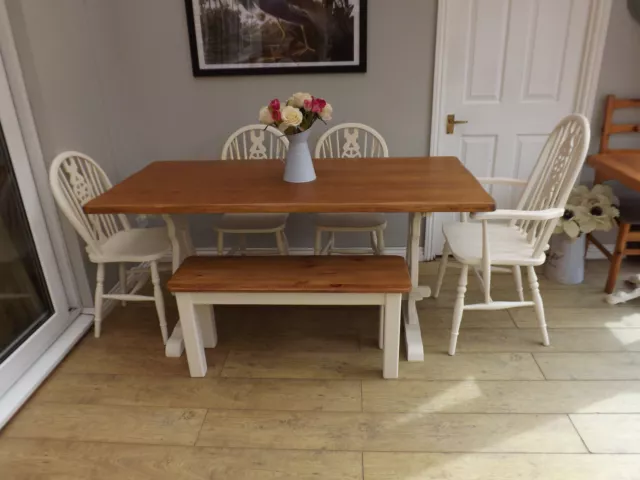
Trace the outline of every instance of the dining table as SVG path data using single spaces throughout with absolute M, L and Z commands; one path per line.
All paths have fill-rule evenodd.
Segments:
M 430 287 L 419 283 L 420 243 L 424 219 L 436 212 L 486 212 L 495 210 L 495 201 L 456 157 L 433 156 L 428 157 L 399 157 L 314 160 L 317 180 L 307 183 L 287 183 L 282 180 L 284 166 L 280 160 L 177 160 L 153 162 L 87 203 L 83 207 L 86 214 L 154 214 L 164 216 L 173 248 L 172 267 L 174 272 L 185 258 L 195 254 L 185 214 L 260 213 L 355 213 L 360 212 L 407 213 L 409 217 L 406 256 L 413 290 L 403 299 L 403 328 L 408 361 L 424 361 L 422 337 L 416 303 L 430 296 Z M 167 356 L 180 356 L 185 348 L 179 321 L 167 342 L 165 352 Z

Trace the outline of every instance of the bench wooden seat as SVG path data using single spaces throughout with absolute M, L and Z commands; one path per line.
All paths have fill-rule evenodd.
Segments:
M 168 289 L 176 295 L 191 377 L 205 376 L 207 368 L 204 348 L 213 348 L 218 343 L 212 306 L 219 305 L 377 305 L 381 307 L 380 324 L 380 347 L 384 349 L 383 374 L 384 378 L 397 378 L 398 372 L 401 304 L 402 294 L 410 292 L 411 283 L 407 266 L 402 257 L 386 256 L 321 256 L 305 257 L 279 256 L 257 257 L 248 256 L 244 257 L 190 257 L 185 260 L 168 283 Z
M 173 292 L 331 292 L 356 293 L 403 293 L 409 291 L 411 287 L 407 266 L 403 258 L 396 256 L 289 256 L 285 257 L 267 256 L 227 257 L 187 257 L 168 283 L 169 290 Z

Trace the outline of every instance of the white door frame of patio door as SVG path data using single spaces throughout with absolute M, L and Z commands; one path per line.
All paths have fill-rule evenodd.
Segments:
M 42 204 L 48 201 L 48 183 L 43 191 L 42 182 L 47 176 L 45 165 L 40 158 L 40 164 L 29 156 L 25 140 L 29 132 L 25 131 L 18 115 L 18 110 L 26 107 L 34 136 L 35 130 L 26 98 L 26 93 L 4 2 L 0 0 L 0 119 L 16 180 L 52 305 L 53 314 L 38 329 L 7 358 L 0 365 L 0 429 L 46 377 L 69 349 L 91 324 L 91 317 L 82 314 L 79 296 L 66 254 L 54 249 L 54 244 L 64 246 L 56 216 L 50 218 L 50 209 L 45 216 Z
M 590 119 L 592 114 L 598 82 L 602 57 L 610 15 L 612 0 L 579 0 L 590 2 L 587 24 L 579 76 L 575 99 L 574 112 L 581 113 Z M 446 115 L 453 112 L 446 112 L 445 97 L 444 93 L 447 86 L 445 79 L 446 59 L 448 48 L 445 29 L 450 11 L 447 7 L 451 0 L 439 0 L 438 4 L 436 45 L 432 115 L 430 143 L 430 156 L 451 155 L 451 152 L 446 152 L 442 141 L 442 135 L 446 126 Z M 441 234 L 435 230 L 441 228 L 441 223 L 437 219 L 435 214 L 427 219 L 424 241 L 425 260 L 432 260 L 441 252 L 442 246 Z

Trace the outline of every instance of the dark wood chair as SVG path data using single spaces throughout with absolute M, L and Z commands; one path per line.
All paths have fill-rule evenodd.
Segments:
M 640 226 L 640 192 L 638 192 L 638 178 L 640 178 L 640 149 L 614 149 L 610 147 L 610 136 L 616 134 L 640 133 L 640 124 L 616 124 L 612 122 L 615 111 L 621 109 L 636 108 L 640 109 L 640 99 L 622 99 L 609 94 L 606 101 L 605 115 L 600 144 L 600 152 L 590 157 L 588 161 L 589 165 L 593 166 L 596 172 L 594 183 L 604 183 L 611 184 L 616 195 L 620 201 L 620 213 L 618 234 L 614 251 L 610 252 L 590 233 L 587 238 L 587 243 L 592 242 L 611 262 L 605 288 L 605 293 L 613 293 L 623 258 L 628 255 L 640 255 L 640 247 L 633 242 L 640 242 L 640 232 L 633 229 Z

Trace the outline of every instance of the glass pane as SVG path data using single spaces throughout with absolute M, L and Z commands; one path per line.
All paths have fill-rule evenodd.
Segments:
M 33 239 L 28 220 L 23 205 L 3 132 L 0 125 L 0 363 L 12 352 L 33 332 L 53 314 L 53 308 Z

